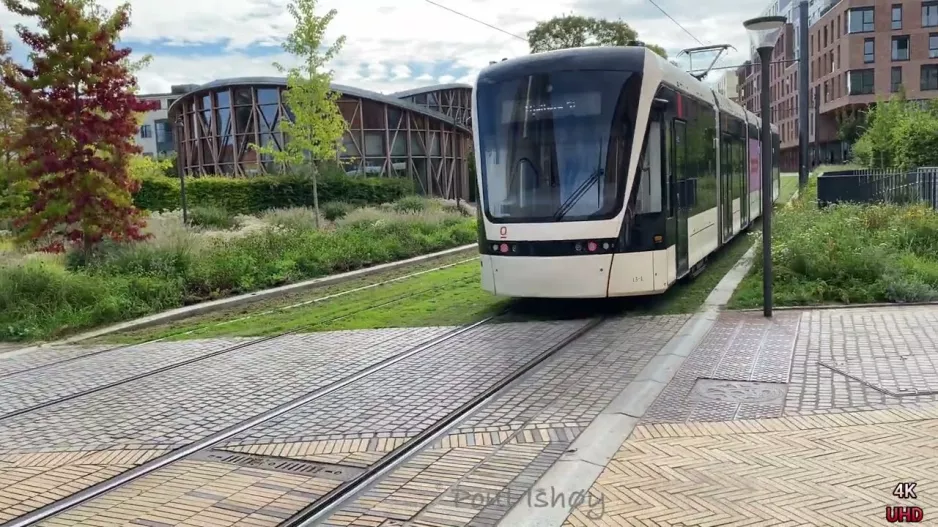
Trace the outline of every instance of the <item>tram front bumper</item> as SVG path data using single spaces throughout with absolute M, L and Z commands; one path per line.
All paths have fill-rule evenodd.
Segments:
M 613 258 L 613 254 L 552 257 L 520 257 L 489 255 L 482 255 L 482 288 L 499 296 L 526 298 L 602 298 L 607 296 L 610 269 Z

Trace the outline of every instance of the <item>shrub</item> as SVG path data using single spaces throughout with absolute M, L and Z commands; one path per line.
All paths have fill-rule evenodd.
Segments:
M 924 205 L 871 205 L 841 204 L 819 209 L 812 206 L 812 194 L 817 188 L 812 184 L 793 206 L 777 210 L 773 225 L 773 240 L 772 255 L 776 302 L 782 305 L 808 305 L 826 303 L 909 302 L 938 299 L 938 212 Z M 754 259 L 753 275 L 746 279 L 737 296 L 741 305 L 752 307 L 761 304 L 761 258 Z
M 428 207 L 427 199 L 419 196 L 406 196 L 396 201 L 393 205 L 394 210 L 403 213 L 414 213 L 426 210 Z
M 252 214 L 275 208 L 292 207 L 311 207 L 313 203 L 311 179 L 301 174 L 282 176 L 265 176 L 249 178 L 208 177 L 186 178 L 186 194 L 188 206 L 218 206 L 234 214 Z M 412 182 L 406 179 L 383 177 L 378 178 L 352 177 L 337 173 L 320 174 L 317 188 L 320 202 L 343 201 L 351 203 L 374 204 L 394 201 L 413 192 Z M 160 176 L 143 178 L 141 190 L 134 196 L 137 207 L 152 211 L 166 211 L 180 208 L 180 188 L 177 180 Z
M 304 208 L 267 212 L 256 230 L 241 229 L 239 236 L 216 238 L 182 229 L 177 213 L 153 215 L 149 227 L 154 236 L 150 241 L 132 244 L 101 244 L 93 254 L 67 253 L 67 265 L 52 265 L 42 262 L 31 262 L 0 269 L 0 340 L 46 338 L 66 332 L 124 320 L 175 307 L 388 262 L 471 243 L 476 239 L 475 220 L 439 207 L 433 211 L 429 205 L 423 212 L 403 214 L 373 207 L 351 211 L 330 230 L 311 230 L 312 211 Z
M 329 221 L 334 221 L 344 217 L 355 208 L 351 204 L 343 202 L 329 202 L 321 205 L 321 212 L 324 218 Z
M 306 230 L 312 230 L 315 226 L 315 213 L 313 209 L 308 207 L 292 207 L 283 209 L 273 209 L 266 212 L 262 215 L 262 220 L 269 225 L 295 231 Z
M 195 226 L 225 230 L 230 230 L 240 226 L 240 222 L 226 210 L 220 207 L 204 205 L 193 207 L 188 213 L 190 223 Z

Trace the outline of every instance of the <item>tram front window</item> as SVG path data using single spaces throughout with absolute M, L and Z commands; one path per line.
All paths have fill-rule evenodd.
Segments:
M 612 218 L 621 210 L 641 85 L 641 74 L 618 71 L 559 71 L 538 74 L 497 82 L 480 81 L 477 90 L 477 112 L 485 206 L 488 217 L 497 223 L 572 221 L 594 220 Z

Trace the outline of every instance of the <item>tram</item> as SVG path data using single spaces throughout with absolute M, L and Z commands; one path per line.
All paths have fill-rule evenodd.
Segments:
M 748 227 L 762 213 L 761 119 L 645 47 L 588 47 L 540 53 L 494 63 L 480 72 L 473 90 L 472 118 L 477 168 L 479 231 L 483 289 L 504 297 L 595 298 L 661 294 L 677 281 L 702 270 L 708 257 Z M 779 135 L 774 124 L 771 128 L 773 204 L 779 196 Z

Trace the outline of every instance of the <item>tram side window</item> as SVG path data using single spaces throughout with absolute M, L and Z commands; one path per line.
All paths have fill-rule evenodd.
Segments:
M 653 214 L 662 212 L 662 179 L 661 175 L 663 170 L 662 163 L 659 122 L 650 122 L 645 138 L 643 150 L 641 157 L 642 161 L 638 172 L 637 189 L 635 193 L 635 214 Z
M 715 207 L 717 202 L 716 157 L 713 140 L 716 115 L 713 107 L 699 101 L 686 97 L 687 126 L 685 152 L 686 202 L 691 216 L 695 215 Z

